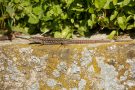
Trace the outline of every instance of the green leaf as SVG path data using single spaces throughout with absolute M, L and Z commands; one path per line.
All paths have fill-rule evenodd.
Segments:
M 63 29 L 61 34 L 62 36 L 62 38 L 66 38 L 70 32 L 70 29 L 67 25 L 66 28 Z
M 88 21 L 88 27 L 89 25 L 92 30 L 93 25 L 96 24 L 97 19 L 96 21 L 97 18 L 95 14 L 91 14 L 91 19 L 88 19 L 87 23 Z
M 135 0 L 131 0 L 129 4 L 127 5 L 133 7 L 135 6 L 135 5 L 134 1 L 135 3 Z
M 89 8 L 88 12 L 90 13 L 94 13 L 94 9 L 92 8 L 93 7 Z
M 134 15 L 135 13 L 135 7 L 132 7 L 126 6 L 124 7 L 123 8 L 125 13 Z
M 64 20 L 68 18 L 68 15 L 63 13 L 61 15 L 61 19 L 65 19 Z
M 79 24 L 75 24 L 73 25 L 77 28 L 79 28 Z
M 87 30 L 88 29 L 84 26 L 80 26 L 78 29 L 78 33 L 83 36 L 84 36 L 84 34 Z
M 92 20 L 94 22 L 95 22 L 97 18 L 95 14 L 91 14 Z
M 25 34 L 28 34 L 29 30 L 29 28 L 27 27 L 23 27 L 19 24 L 15 26 L 12 26 L 11 30 L 12 28 L 12 31 L 21 32 Z
M 30 6 L 24 8 L 24 14 L 25 12 L 28 16 L 31 12 L 32 14 L 32 7 Z
M 15 11 L 13 7 L 11 6 L 6 6 L 6 13 L 7 11 L 11 18 L 12 16 L 12 19 L 15 14 Z
M 115 31 L 114 29 L 109 35 L 108 37 L 109 39 L 113 39 L 114 37 L 117 33 L 116 29 Z
M 119 0 L 113 0 L 113 4 L 116 5 L 118 1 Z
M 122 30 L 125 30 L 126 28 L 126 22 L 125 24 L 126 20 L 126 17 L 124 15 L 117 18 L 117 20 L 119 25 Z
M 31 3 L 29 1 L 23 0 L 23 2 L 21 2 L 20 6 L 25 7 L 25 6 L 29 6 Z
M 65 1 L 67 5 L 65 6 L 70 7 L 70 5 L 75 1 L 73 0 L 65 0 Z
M 33 14 L 32 13 L 29 17 L 28 22 L 32 24 L 37 24 L 39 21 L 38 17 Z
M 57 38 L 63 38 L 61 36 L 61 32 L 56 31 L 55 33 L 54 31 L 54 37 Z
M 44 11 L 47 11 L 45 10 L 49 7 L 46 5 L 43 6 Z
M 36 15 L 42 15 L 43 13 L 42 7 L 41 6 L 37 6 L 33 8 L 33 13 Z
M 45 27 L 45 26 L 41 28 L 40 27 L 40 31 L 44 33 L 44 34 L 50 31 L 50 29 Z
M 66 27 L 61 31 L 63 32 L 57 31 L 55 32 L 54 35 L 55 38 L 68 38 L 72 36 L 70 28 L 68 26 Z
M 114 8 L 112 1 L 113 0 L 107 0 L 107 2 L 105 4 L 103 8 L 106 9 L 110 9 Z
M 94 5 L 95 3 L 95 7 L 100 9 L 104 7 L 104 6 L 107 1 L 108 0 L 95 0 Z
M 49 16 L 43 16 L 41 20 L 46 21 L 44 22 L 51 20 L 52 20 L 54 19 Z
M 21 1 L 19 0 L 14 0 L 14 3 L 19 3 Z
M 68 39 L 72 37 L 72 33 L 70 33 L 65 37 Z
M 129 4 L 131 0 L 124 0 L 123 3 L 124 7 L 125 6 Z
M 34 0 L 35 2 L 39 2 L 39 0 Z
M 74 23 L 74 19 L 71 19 L 71 23 Z
M 88 26 L 92 27 L 91 28 L 91 30 L 94 24 L 93 21 L 89 19 L 88 22 Z
M 133 19 L 133 17 L 134 16 L 130 15 L 126 18 L 126 22 L 125 20 L 126 24 L 129 20 Z
M 118 11 L 116 9 L 110 17 L 110 19 L 111 21 L 115 19 L 118 14 Z
M 73 11 L 82 12 L 84 11 L 84 8 L 79 8 L 81 7 L 77 8 L 79 7 L 73 7 L 72 9 Z
M 62 14 L 62 10 L 60 6 L 61 5 L 53 5 L 53 7 L 51 13 L 56 16 L 57 16 L 61 14 Z
M 127 26 L 127 30 L 129 30 L 135 28 L 134 24 L 129 25 Z

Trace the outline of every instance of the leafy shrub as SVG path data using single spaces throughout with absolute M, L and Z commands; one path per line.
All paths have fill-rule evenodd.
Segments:
M 1 15 L 0 20 L 1 24 L 3 22 L 7 24 L 8 28 L 12 30 L 12 31 L 16 31 L 25 33 L 29 33 L 42 32 L 43 34 L 48 33 L 52 35 L 54 35 L 54 37 L 66 38 L 70 38 L 75 33 L 79 34 L 80 35 L 85 35 L 85 33 L 89 33 L 92 29 L 96 29 L 100 30 L 105 28 L 112 31 L 112 32 L 109 37 L 111 38 L 120 30 L 127 30 L 134 29 L 135 27 L 135 0 L 2 0 L 0 1 L 1 7 L 0 5 L 1 9 L 0 14 Z M 6 18 L 3 16 L 7 16 Z

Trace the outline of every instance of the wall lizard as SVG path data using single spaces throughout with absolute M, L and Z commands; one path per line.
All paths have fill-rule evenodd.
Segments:
M 77 39 L 72 39 L 58 38 L 53 38 L 39 37 L 29 37 L 31 36 L 27 37 L 17 36 L 14 38 L 18 38 L 25 39 L 29 40 L 32 45 L 32 43 L 35 44 L 41 44 L 48 45 L 52 45 L 63 44 L 61 45 L 66 44 L 83 44 L 98 43 L 103 43 L 118 42 L 125 42 L 134 41 L 132 40 L 77 40 L 79 39 L 75 40 Z M 1 38 L 0 36 L 0 41 L 4 40 L 8 40 L 8 38 L 7 37 Z
M 78 40 L 74 39 L 70 39 L 58 38 L 52 38 L 38 37 L 32 37 L 27 39 L 29 40 L 33 43 L 38 44 L 51 45 L 63 44 L 61 45 L 66 44 L 85 44 L 98 43 L 104 43 L 117 42 L 129 42 L 134 40 L 80 40 L 76 39 Z

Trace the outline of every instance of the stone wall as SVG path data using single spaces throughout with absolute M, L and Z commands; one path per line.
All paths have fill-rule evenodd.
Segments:
M 126 43 L 112 43 L 100 44 L 78 45 L 42 45 L 30 44 L 32 45 L 24 44 L 16 44 L 6 45 L 0 46 L 0 90 L 135 90 L 135 44 L 133 43 L 128 43 L 124 42 Z

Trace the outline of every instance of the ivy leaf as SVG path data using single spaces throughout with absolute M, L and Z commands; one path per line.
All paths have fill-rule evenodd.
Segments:
M 134 24 L 129 25 L 127 26 L 127 30 L 129 30 L 135 28 Z
M 88 31 L 86 30 L 88 29 L 84 26 L 80 26 L 78 29 L 78 33 L 83 36 L 84 36 L 84 32 Z
M 6 6 L 6 10 L 10 16 L 11 17 L 13 18 L 14 14 L 15 16 L 15 11 L 13 7 L 11 6 Z
M 43 16 L 41 20 L 46 21 L 44 22 L 51 20 L 52 20 L 54 19 L 49 16 Z
M 25 0 L 22 1 L 24 2 L 21 2 L 20 6 L 24 6 L 23 7 L 31 5 L 30 4 L 30 2 Z
M 113 0 L 113 4 L 116 5 L 118 1 L 119 0 Z
M 125 30 L 126 28 L 126 18 L 123 14 L 123 16 L 121 16 L 117 18 L 118 24 L 122 30 Z
M 70 7 L 70 5 L 75 1 L 73 0 L 65 0 L 65 1 L 67 5 L 65 6 Z
M 112 1 L 113 0 L 107 0 L 107 2 L 105 4 L 103 8 L 106 9 L 110 9 L 114 8 Z
M 61 36 L 61 32 L 57 31 L 54 32 L 54 37 L 57 38 L 63 38 Z
M 68 39 L 72 37 L 72 33 L 70 33 L 65 37 Z
M 94 9 L 92 8 L 93 7 L 89 8 L 88 12 L 90 13 L 94 13 Z
M 84 11 L 84 8 L 77 7 L 73 7 L 72 9 L 73 11 L 82 12 Z
M 95 7 L 100 9 L 104 7 L 104 6 L 107 1 L 108 0 L 95 0 L 94 5 L 95 3 Z
M 79 28 L 79 24 L 75 24 L 73 25 L 77 28 Z
M 91 17 L 93 22 L 96 22 L 96 18 L 97 19 L 95 14 L 92 14 Z
M 61 15 L 61 19 L 65 19 L 64 20 L 68 18 L 68 15 L 63 13 Z
M 114 30 L 109 34 L 108 38 L 111 39 L 113 39 L 116 34 L 117 34 L 116 30 Z
M 124 7 L 125 6 L 129 4 L 131 0 L 124 0 L 123 3 Z
M 43 15 L 43 11 L 41 6 L 37 6 L 33 8 L 33 12 L 35 15 L 42 16 Z
M 32 14 L 32 7 L 30 6 L 24 8 L 24 14 L 25 12 L 28 16 L 31 12 Z
M 43 6 L 44 11 L 47 11 L 45 10 L 49 7 L 46 5 Z
M 71 23 L 74 23 L 74 19 L 71 19 Z
M 29 30 L 29 28 L 28 27 L 24 27 L 24 28 L 19 24 L 15 26 L 12 26 L 11 30 L 12 28 L 12 31 L 21 32 L 25 34 L 28 34 Z
M 123 8 L 125 13 L 134 15 L 135 13 L 135 7 L 132 7 L 126 6 L 124 7 Z
M 110 19 L 111 21 L 115 19 L 118 14 L 118 11 L 116 10 L 115 9 L 113 13 L 110 17 Z
M 89 19 L 88 22 L 88 26 L 90 26 L 91 30 L 94 24 L 93 21 Z
M 35 2 L 39 2 L 39 0 L 34 0 Z
M 51 13 L 56 16 L 60 15 L 61 13 L 62 15 L 62 10 L 60 6 L 58 5 L 54 5 L 52 9 L 52 12 Z
M 62 36 L 62 38 L 66 38 L 70 32 L 70 29 L 67 25 L 66 28 L 63 29 L 61 34 Z
M 61 31 L 63 32 L 57 31 L 55 32 L 54 35 L 55 38 L 70 38 L 72 36 L 70 28 L 67 26 Z
M 30 14 L 28 21 L 29 23 L 33 24 L 37 24 L 39 21 L 38 17 L 33 14 Z
M 132 17 L 134 16 L 130 15 L 126 18 L 126 23 L 130 20 L 134 18 Z
M 21 1 L 19 0 L 14 0 L 14 3 L 19 3 Z
M 96 25 L 96 19 L 97 19 L 95 14 L 91 14 L 91 19 L 88 19 L 88 26 L 90 26 L 91 30 L 94 25 L 95 23 Z
M 50 29 L 45 27 L 46 26 L 44 26 L 40 28 L 40 31 L 44 33 L 44 34 L 50 31 Z

